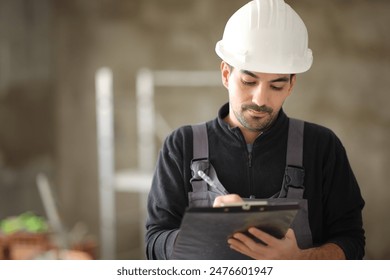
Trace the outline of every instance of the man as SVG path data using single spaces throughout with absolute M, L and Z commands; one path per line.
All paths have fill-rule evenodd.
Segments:
M 296 74 L 307 71 L 312 65 L 312 54 L 308 46 L 306 27 L 298 15 L 282 0 L 256 0 L 245 5 L 232 16 L 227 23 L 222 40 L 217 43 L 216 52 L 222 60 L 221 66 L 222 82 L 229 92 L 229 102 L 221 108 L 217 118 L 206 123 L 207 140 L 209 147 L 208 162 L 216 180 L 221 184 L 228 195 L 218 195 L 209 191 L 202 193 L 200 201 L 195 184 L 201 179 L 192 172 L 194 159 L 194 130 L 189 126 L 181 127 L 168 136 L 160 153 L 148 201 L 147 241 L 147 255 L 149 259 L 170 259 L 185 209 L 189 206 L 218 206 L 222 203 L 239 201 L 243 198 L 270 199 L 289 199 L 295 193 L 294 198 L 300 202 L 302 210 L 282 240 L 275 238 L 256 228 L 250 228 L 248 234 L 237 233 L 226 241 L 232 250 L 254 259 L 361 259 L 364 255 L 365 240 L 361 213 L 364 203 L 357 183 L 348 161 L 345 150 L 337 136 L 327 128 L 307 122 L 302 122 L 302 131 L 295 127 L 295 121 L 288 118 L 282 108 L 284 101 L 291 94 L 297 79 Z M 303 136 L 302 169 L 285 162 L 290 157 L 290 131 L 299 130 Z M 302 179 L 302 183 L 289 183 L 289 171 L 294 176 Z M 253 237 L 260 239 L 263 243 L 255 242 Z

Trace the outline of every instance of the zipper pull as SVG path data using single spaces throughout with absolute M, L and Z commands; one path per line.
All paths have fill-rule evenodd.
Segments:
M 248 166 L 251 167 L 252 167 L 252 153 L 249 153 L 248 156 Z

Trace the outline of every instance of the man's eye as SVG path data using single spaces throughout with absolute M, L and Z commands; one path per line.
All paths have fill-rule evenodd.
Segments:
M 242 79 L 241 81 L 244 85 L 251 86 L 255 85 L 257 83 L 253 81 L 254 82 L 250 81 L 247 81 Z
M 284 88 L 283 87 L 279 87 L 272 85 L 271 84 L 271 89 L 278 91 L 280 91 Z

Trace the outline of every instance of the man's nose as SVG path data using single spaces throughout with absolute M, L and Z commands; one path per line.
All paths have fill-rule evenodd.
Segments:
M 259 84 L 258 87 L 255 88 L 252 94 L 252 102 L 257 105 L 259 106 L 266 105 L 268 100 L 268 98 L 267 91 L 264 84 Z

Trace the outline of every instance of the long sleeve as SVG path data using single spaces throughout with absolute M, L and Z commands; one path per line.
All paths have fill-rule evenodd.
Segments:
M 174 243 L 177 236 L 184 211 L 188 204 L 188 189 L 189 179 L 185 180 L 190 175 L 185 173 L 188 168 L 184 168 L 183 151 L 183 145 L 185 144 L 184 129 L 173 132 L 166 140 L 160 152 L 148 199 L 148 219 L 146 225 L 147 232 L 146 235 L 146 251 L 148 259 L 169 259 L 172 252 Z M 192 146 L 192 143 L 187 144 Z
M 325 216 L 326 223 L 325 230 L 329 238 L 327 242 L 335 243 L 343 249 L 347 259 L 362 259 L 364 255 L 365 240 L 362 219 L 362 209 L 364 206 L 364 200 L 362 199 L 359 187 L 350 165 L 344 148 L 338 139 L 336 140 L 334 152 L 329 154 L 329 160 L 325 167 L 324 173 L 326 180 L 324 181 L 325 189 L 324 197 L 327 198 L 324 202 Z
M 304 164 L 307 177 L 306 186 L 306 194 L 309 204 L 309 218 L 312 231 L 314 244 L 318 246 L 327 243 L 333 243 L 341 247 L 344 252 L 347 259 L 362 259 L 364 255 L 365 239 L 362 218 L 362 210 L 364 206 L 364 201 L 360 192 L 359 186 L 351 168 L 345 149 L 336 135 L 329 130 L 312 124 L 308 124 L 307 129 Z

